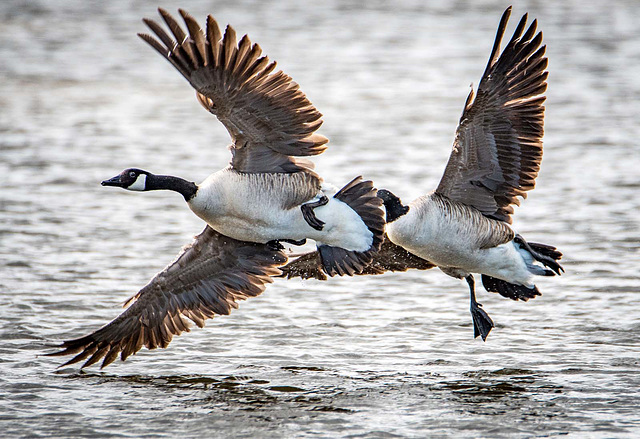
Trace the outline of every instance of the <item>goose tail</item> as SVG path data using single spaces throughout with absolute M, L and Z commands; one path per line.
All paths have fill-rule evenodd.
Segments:
M 523 256 L 531 273 L 537 275 L 548 276 L 561 275 L 564 271 L 563 267 L 558 262 L 562 257 L 562 253 L 552 246 L 539 243 L 527 242 L 521 235 L 516 234 L 513 241 L 518 247 L 520 252 Z M 544 267 L 533 264 L 533 260 L 541 263 Z
M 532 287 L 510 283 L 506 281 L 483 274 L 481 277 L 484 288 L 488 291 L 498 293 L 502 296 L 514 300 L 518 300 L 527 301 L 541 295 L 541 294 L 535 285 Z
M 319 245 L 318 247 L 323 269 L 329 276 L 340 275 L 349 275 L 360 274 L 371 262 L 375 253 L 379 251 L 384 238 L 384 232 L 385 222 L 381 199 L 377 197 L 377 190 L 373 186 L 373 182 L 356 177 L 336 193 L 333 197 L 348 205 L 356 212 L 373 235 L 372 243 L 369 249 L 365 251 L 351 251 L 343 248 L 326 245 Z
M 561 275 L 564 271 L 563 267 L 557 262 L 562 258 L 562 253 L 552 246 L 539 243 L 527 242 L 521 235 L 517 234 L 513 241 L 524 260 L 530 273 L 542 276 L 550 276 Z M 515 300 L 519 300 L 526 301 L 542 294 L 535 285 L 528 287 L 529 286 L 515 284 L 483 274 L 481 279 L 486 290 L 492 292 L 496 292 L 505 297 Z

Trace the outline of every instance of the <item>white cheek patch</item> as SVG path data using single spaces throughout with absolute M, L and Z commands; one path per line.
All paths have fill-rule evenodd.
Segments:
M 126 189 L 133 191 L 145 191 L 146 185 L 146 174 L 140 174 L 134 183 L 127 187 Z

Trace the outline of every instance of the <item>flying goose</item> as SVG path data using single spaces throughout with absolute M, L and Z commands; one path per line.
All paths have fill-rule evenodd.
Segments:
M 365 274 L 374 274 L 390 270 L 396 271 L 417 268 L 425 269 L 435 265 L 448 275 L 466 280 L 469 286 L 475 338 L 480 335 L 484 341 L 495 324 L 476 300 L 473 273 L 480 273 L 485 289 L 511 299 L 526 301 L 541 294 L 534 284 L 534 276 L 552 276 L 565 270 L 557 263 L 562 255 L 555 247 L 526 241 L 509 226 L 512 222 L 513 205 L 520 205 L 519 197 L 526 198 L 526 192 L 534 188 L 542 156 L 543 119 L 547 72 L 547 60 L 541 32 L 536 34 L 536 19 L 525 32 L 527 13 L 523 16 L 505 50 L 499 55 L 501 43 L 511 11 L 510 6 L 502 16 L 489 61 L 478 87 L 477 95 L 470 91 L 457 129 L 452 152 L 441 181 L 434 191 L 405 206 L 396 195 L 387 190 L 379 190 L 378 195 L 385 203 L 388 240 Z M 324 278 L 319 269 L 317 254 L 310 253 L 282 268 L 285 275 Z M 399 246 L 411 255 L 422 259 L 422 264 L 400 253 L 393 245 Z M 378 261 L 379 257 L 397 259 L 406 263 L 392 264 L 388 261 Z
M 228 25 L 223 36 L 212 16 L 208 16 L 206 31 L 202 30 L 193 17 L 183 10 L 179 10 L 187 28 L 187 34 L 169 13 L 160 8 L 159 12 L 176 40 L 168 35 L 158 23 L 148 19 L 143 20 L 156 37 L 146 34 L 138 35 L 173 65 L 188 81 L 195 90 L 199 103 L 218 118 L 228 130 L 232 140 L 230 166 L 212 174 L 199 185 L 177 177 L 156 175 L 140 169 L 130 168 L 101 184 L 135 191 L 172 190 L 182 194 L 190 209 L 216 231 L 237 240 L 278 245 L 280 240 L 300 245 L 307 239 L 316 240 L 326 274 L 332 275 L 352 275 L 361 271 L 381 245 L 384 226 L 384 211 L 372 183 L 357 177 L 338 191 L 313 172 L 313 163 L 306 159 L 294 157 L 318 155 L 326 149 L 327 138 L 314 132 L 322 125 L 321 116 L 292 79 L 281 71 L 273 72 L 277 64 L 261 54 L 261 46 L 252 43 L 246 35 L 237 42 L 235 30 Z
M 326 148 L 327 139 L 314 131 L 322 124 L 321 116 L 291 78 L 280 71 L 274 72 L 276 63 L 261 55 L 261 48 L 245 36 L 238 42 L 233 28 L 228 25 L 223 36 L 213 16 L 208 16 L 205 32 L 186 11 L 179 11 L 188 29 L 188 35 L 168 12 L 158 9 L 174 37 L 169 36 L 160 25 L 149 19 L 143 20 L 157 38 L 144 34 L 138 34 L 173 65 L 195 89 L 198 101 L 224 124 L 232 138 L 230 166 L 211 175 L 199 185 L 175 176 L 155 175 L 142 169 L 130 168 L 101 184 L 136 191 L 171 190 L 181 194 L 192 211 L 207 223 L 203 232 L 169 265 L 128 301 L 129 308 L 109 324 L 87 336 L 61 343 L 62 350 L 48 355 L 77 355 L 64 365 L 86 360 L 82 368 L 102 360 L 103 368 L 119 356 L 124 360 L 145 346 L 149 349 L 168 346 L 173 336 L 189 330 L 188 318 L 201 328 L 205 319 L 230 312 L 240 300 L 259 295 L 287 260 L 281 241 L 301 245 L 309 238 L 316 241 L 324 273 L 331 275 L 351 275 L 361 272 L 381 245 L 385 223 L 383 206 L 371 182 L 358 177 L 337 191 L 312 171 L 311 161 L 294 157 L 321 154 Z

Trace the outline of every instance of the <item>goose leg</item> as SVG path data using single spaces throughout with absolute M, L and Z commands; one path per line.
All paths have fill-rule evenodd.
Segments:
M 474 327 L 474 338 L 481 336 L 484 342 L 494 325 L 493 321 L 483 309 L 481 304 L 477 302 L 475 294 L 475 281 L 473 275 L 469 274 L 465 278 L 470 288 L 470 313 L 471 311 Z
M 319 200 L 301 205 L 301 210 L 304 218 L 307 223 L 316 230 L 321 231 L 325 223 L 316 217 L 313 210 L 317 207 L 325 205 L 330 201 L 324 194 Z

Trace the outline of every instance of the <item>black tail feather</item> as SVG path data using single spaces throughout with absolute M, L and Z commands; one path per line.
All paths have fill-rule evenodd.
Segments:
M 366 266 L 371 262 L 372 258 L 370 252 L 359 252 L 346 250 L 342 248 L 323 245 L 319 245 L 318 249 L 324 271 L 330 276 L 339 275 L 341 276 L 345 275 L 352 276 L 361 273 Z
M 531 242 L 527 242 L 521 235 L 517 234 L 514 238 L 514 241 L 519 244 L 532 255 L 534 259 L 554 271 L 556 275 L 561 275 L 565 270 L 557 261 L 562 258 L 562 253 L 552 246 L 544 244 Z
M 373 186 L 373 182 L 368 180 L 363 181 L 361 176 L 355 178 L 336 193 L 334 197 L 350 206 L 361 218 L 367 227 L 373 234 L 373 242 L 371 248 L 378 251 L 384 239 L 385 217 L 382 207 L 383 201 L 377 197 L 377 191 Z
M 525 286 L 513 284 L 500 279 L 482 274 L 482 283 L 486 290 L 490 292 L 496 292 L 505 297 L 515 300 L 527 301 L 541 294 L 536 286 L 529 288 Z
M 363 275 L 376 275 L 391 271 L 393 272 L 400 271 L 404 272 L 410 269 L 426 270 L 435 267 L 434 264 L 417 256 L 412 254 L 403 248 L 392 243 L 385 234 L 381 249 L 373 255 L 373 260 L 358 274 Z M 314 251 L 309 253 L 305 254 L 290 262 L 285 266 L 279 268 L 282 272 L 281 277 L 291 278 L 298 277 L 305 279 L 314 278 L 320 280 L 327 280 L 319 251 Z
M 372 260 L 375 253 L 379 251 L 384 237 L 384 229 L 385 223 L 381 200 L 377 196 L 377 192 L 371 181 L 363 181 L 361 177 L 356 177 L 333 196 L 350 206 L 361 218 L 373 235 L 372 243 L 369 249 L 365 251 L 351 251 L 346 249 L 324 245 L 317 246 L 324 271 L 330 276 L 339 275 L 352 275 L 361 273 Z

